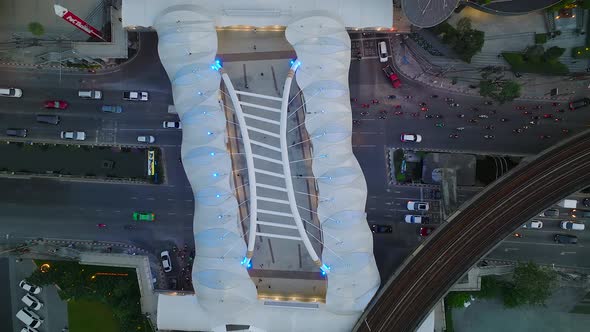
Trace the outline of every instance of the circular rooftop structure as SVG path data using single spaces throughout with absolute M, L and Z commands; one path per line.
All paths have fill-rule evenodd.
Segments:
M 403 11 L 410 22 L 417 27 L 425 28 L 432 27 L 446 20 L 457 6 L 460 0 L 402 0 L 401 2 Z

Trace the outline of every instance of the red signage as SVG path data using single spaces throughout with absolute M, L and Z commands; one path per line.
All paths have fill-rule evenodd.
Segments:
M 99 30 L 98 30 L 71 12 L 66 8 L 59 5 L 54 5 L 54 9 L 56 14 L 57 15 L 63 18 L 63 19 L 89 35 L 100 39 L 106 41 L 102 36 Z

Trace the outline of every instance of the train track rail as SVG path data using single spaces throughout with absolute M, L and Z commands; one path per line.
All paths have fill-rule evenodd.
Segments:
M 499 242 L 524 223 L 555 202 L 572 193 L 590 185 L 590 132 L 589 130 L 543 152 L 529 163 L 516 168 L 494 185 L 464 204 L 444 226 L 440 228 L 408 258 L 378 293 L 355 326 L 354 331 L 372 331 L 403 332 L 415 330 L 430 312 L 436 303 L 473 265 Z

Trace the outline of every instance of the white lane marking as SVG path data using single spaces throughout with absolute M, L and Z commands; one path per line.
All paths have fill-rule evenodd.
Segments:
M 517 251 L 521 249 L 519 248 L 505 248 L 504 251 L 506 252 L 513 251 Z
M 169 198 L 166 200 L 170 201 L 174 201 L 174 199 Z
M 543 242 L 539 242 L 513 241 L 508 241 L 506 240 L 502 242 L 505 243 L 519 244 L 536 245 L 555 246 L 564 246 L 564 244 L 550 243 Z M 575 247 L 579 248 L 585 246 L 579 244 Z
M 185 200 L 185 202 L 193 202 L 193 200 L 192 199 L 189 199 Z
M 152 201 L 156 199 L 152 197 L 148 197 L 150 198 L 147 198 L 147 200 L 151 200 Z
M 115 210 L 114 212 L 118 213 L 122 212 L 120 210 Z
M 572 254 L 576 254 L 576 252 L 561 252 L 560 255 Z
M 136 200 L 138 198 L 136 197 L 130 197 L 131 199 Z
M 175 215 L 177 214 L 173 212 L 169 212 L 168 215 Z

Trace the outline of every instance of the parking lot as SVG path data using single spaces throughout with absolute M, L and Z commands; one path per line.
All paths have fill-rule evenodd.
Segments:
M 24 325 L 16 316 L 17 312 L 26 306 L 20 299 L 27 293 L 17 285 L 19 282 L 29 276 L 36 267 L 32 260 L 23 260 L 18 263 L 14 256 L 10 256 L 4 259 L 3 265 L 7 266 L 7 277 L 10 296 L 1 296 L 2 301 L 0 306 L 9 310 L 2 310 L 5 314 L 7 320 L 0 321 L 0 330 L 5 331 L 9 331 L 20 332 Z M 36 312 L 44 321 L 41 326 L 37 329 L 40 332 L 58 332 L 68 326 L 67 303 L 59 298 L 57 290 L 54 286 L 44 286 L 39 294 L 33 295 L 43 303 L 43 307 Z

